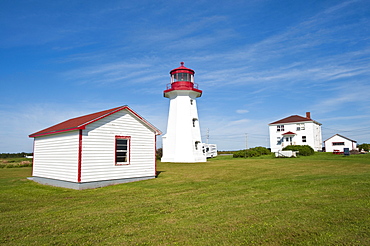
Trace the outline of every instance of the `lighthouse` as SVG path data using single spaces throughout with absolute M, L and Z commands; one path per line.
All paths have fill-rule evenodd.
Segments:
M 164 97 L 169 98 L 170 100 L 168 119 L 167 130 L 166 134 L 162 137 L 163 153 L 162 162 L 185 162 L 189 163 L 200 162 L 206 162 L 206 156 L 204 146 L 201 139 L 200 128 L 197 108 L 196 99 L 202 95 L 202 91 L 198 89 L 198 85 L 194 83 L 194 70 L 185 67 L 183 62 L 180 62 L 181 66 L 170 71 L 171 82 L 164 91 Z

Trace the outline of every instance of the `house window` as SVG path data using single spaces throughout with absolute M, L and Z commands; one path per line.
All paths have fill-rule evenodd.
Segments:
M 333 142 L 332 145 L 335 146 L 345 145 L 344 142 Z
M 282 141 L 281 142 L 281 137 L 277 137 L 277 145 L 280 145 Z
M 277 131 L 284 131 L 284 125 L 277 125 Z
M 193 99 L 190 99 L 190 104 L 193 105 Z
M 306 142 L 306 136 L 302 136 L 302 142 Z
M 299 123 L 295 125 L 297 125 L 297 126 L 296 130 L 299 131 L 301 130 L 305 130 L 305 124 L 303 123 Z
M 129 164 L 130 154 L 130 137 L 128 136 L 116 136 L 115 143 L 115 164 L 118 165 L 127 165 Z

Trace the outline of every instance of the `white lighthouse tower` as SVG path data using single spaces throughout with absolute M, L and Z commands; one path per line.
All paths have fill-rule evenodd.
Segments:
M 162 138 L 163 152 L 162 162 L 206 162 L 206 156 L 201 138 L 198 115 L 196 103 L 196 99 L 202 95 L 202 92 L 194 82 L 194 70 L 185 67 L 183 62 L 181 62 L 181 66 L 170 71 L 171 83 L 167 85 L 167 88 L 164 92 L 164 96 L 170 99 L 169 113 L 168 117 L 167 132 Z

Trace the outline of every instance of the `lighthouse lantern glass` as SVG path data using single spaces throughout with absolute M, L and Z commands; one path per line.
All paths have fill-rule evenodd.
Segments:
M 174 80 L 175 82 L 180 81 L 192 81 L 191 76 L 193 75 L 186 73 L 177 73 L 175 74 L 174 75 Z

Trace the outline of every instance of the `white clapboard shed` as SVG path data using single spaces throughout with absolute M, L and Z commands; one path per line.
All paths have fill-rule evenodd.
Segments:
M 71 119 L 29 135 L 34 138 L 33 172 L 31 179 L 39 183 L 55 186 L 76 189 L 87 189 L 122 183 L 155 178 L 156 174 L 156 136 L 162 134 L 159 130 L 127 106 L 119 107 L 79 117 Z
M 325 149 L 326 152 L 342 153 L 344 152 L 344 148 L 348 148 L 350 150 L 356 150 L 357 148 L 357 142 L 354 140 L 348 138 L 339 134 L 336 134 L 324 141 Z

